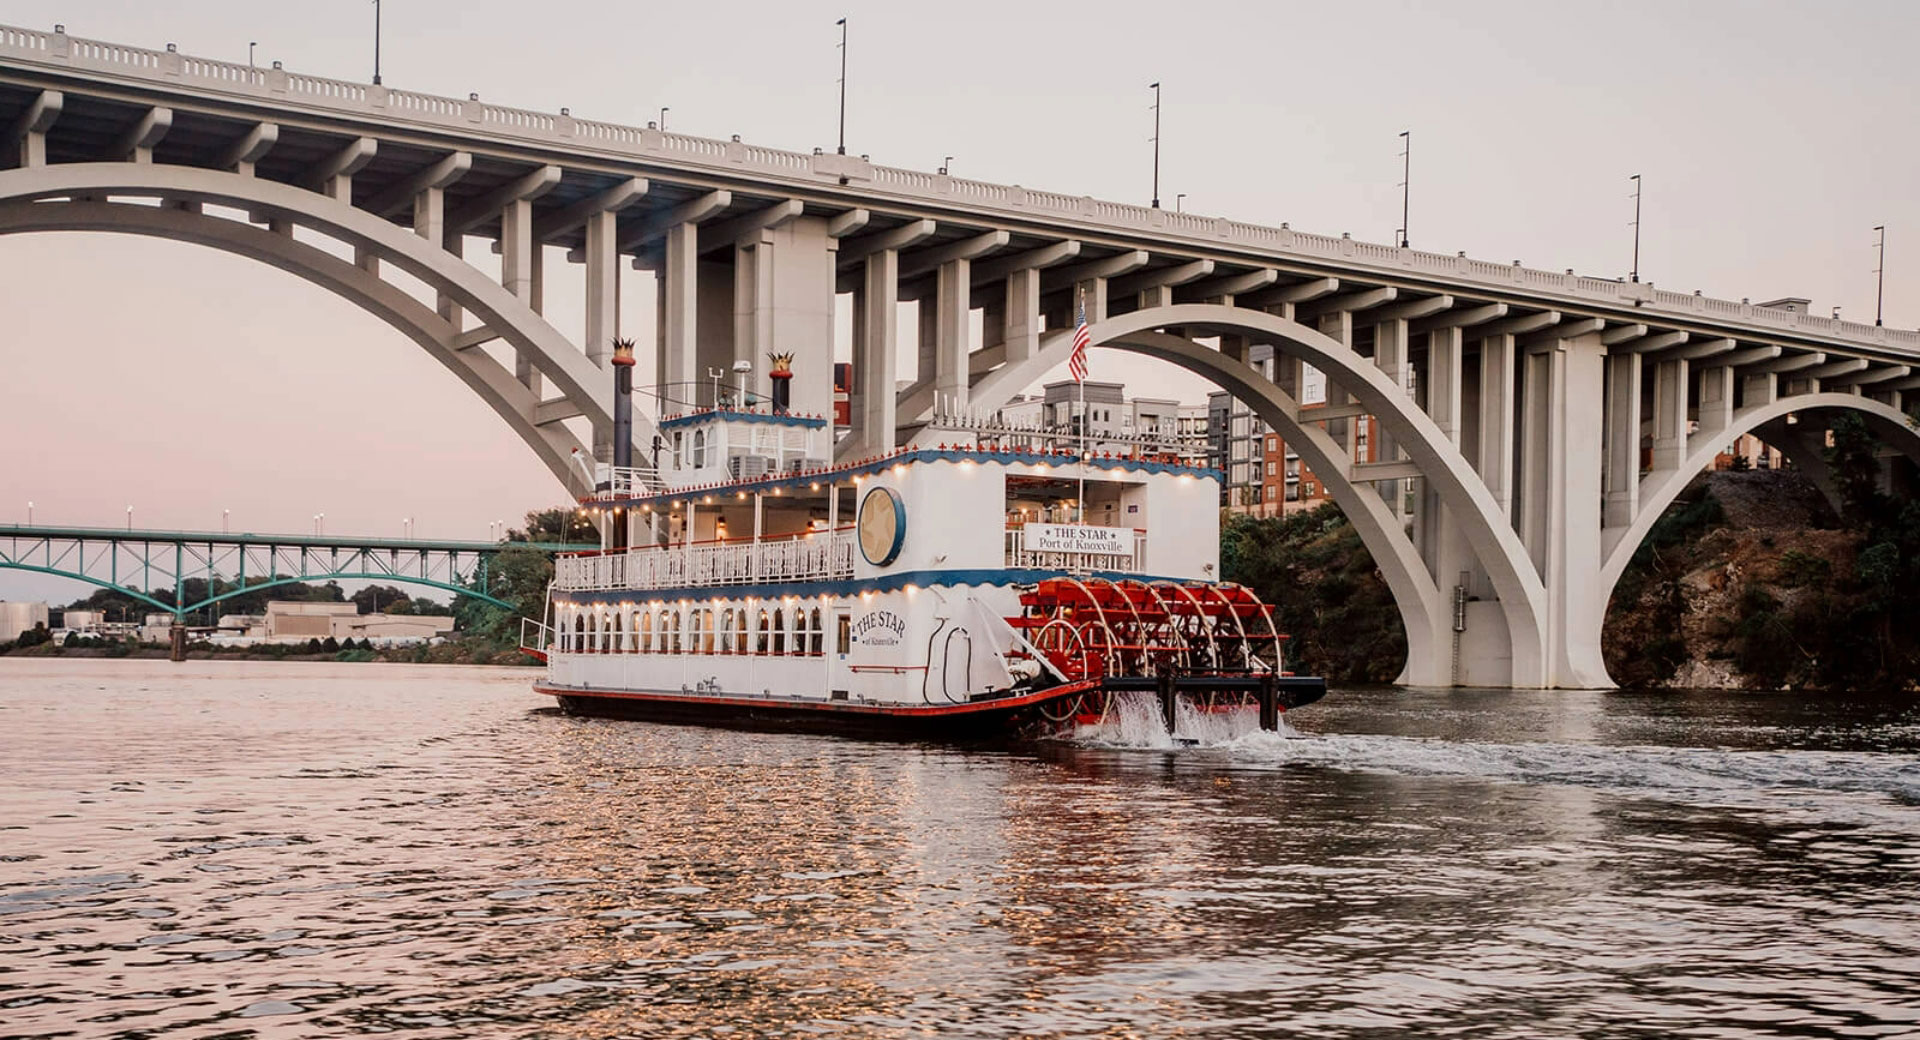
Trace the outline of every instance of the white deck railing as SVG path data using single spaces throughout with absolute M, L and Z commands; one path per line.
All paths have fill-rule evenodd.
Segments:
M 1030 550 L 1025 547 L 1025 527 L 1008 527 L 1005 532 L 1005 564 L 1009 568 L 1056 570 L 1077 573 L 1100 571 L 1128 573 L 1142 573 L 1145 559 L 1146 532 L 1139 530 L 1134 531 L 1133 551 L 1130 556 L 1089 553 L 1076 553 Z
M 625 551 L 556 558 L 554 588 L 563 591 L 593 591 L 635 589 L 692 588 L 849 579 L 853 573 L 853 532 L 845 531 L 739 543 L 706 543 L 642 548 Z

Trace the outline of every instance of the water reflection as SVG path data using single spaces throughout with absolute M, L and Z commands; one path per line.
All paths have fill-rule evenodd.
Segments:
M 1163 751 L 1061 744 L 986 750 L 889 745 L 568 718 L 537 709 L 522 676 L 474 669 L 0 662 L 0 1018 L 9 1034 L 302 1036 L 401 1030 L 424 1036 L 689 1036 L 791 1034 L 1338 1036 L 1428 1031 L 1468 1035 L 1849 1035 L 1920 1028 L 1907 994 L 1920 980 L 1915 874 L 1920 862 L 1920 726 L 1911 707 L 1890 702 L 1471 691 L 1342 693 L 1294 718 L 1292 735 L 1227 734 L 1205 746 Z

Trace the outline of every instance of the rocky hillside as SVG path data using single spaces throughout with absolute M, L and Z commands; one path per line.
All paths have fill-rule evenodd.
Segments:
M 1807 479 L 1789 470 L 1704 473 L 1663 517 L 1614 592 L 1602 643 L 1610 672 L 1622 685 L 1733 688 L 1913 688 L 1920 671 L 1920 581 L 1920 511 L 1867 494 L 1839 517 Z
M 1703 473 L 1664 515 L 1614 591 L 1602 644 L 1612 677 L 1629 687 L 1867 689 L 1920 688 L 1920 504 L 1901 504 L 1876 495 L 1869 480 L 1847 488 L 1846 515 L 1838 515 L 1807 479 L 1789 470 Z M 1333 506 L 1280 519 L 1228 518 L 1222 530 L 1222 573 L 1227 579 L 1247 584 L 1271 604 L 1291 635 L 1289 665 L 1340 683 L 1391 682 L 1405 662 L 1405 640 L 1391 595 L 1353 529 Z

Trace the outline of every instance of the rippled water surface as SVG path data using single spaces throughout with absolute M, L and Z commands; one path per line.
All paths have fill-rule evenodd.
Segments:
M 390 1031 L 415 1036 L 1920 1036 L 1920 713 L 1909 700 L 1831 699 L 1811 706 L 1782 695 L 1611 695 L 1547 692 L 1343 692 L 1293 715 L 1285 737 L 1217 726 L 1186 747 L 1112 725 L 1071 744 L 961 750 L 564 718 L 528 691 L 528 671 L 0 659 L 0 1036 L 295 1037 Z

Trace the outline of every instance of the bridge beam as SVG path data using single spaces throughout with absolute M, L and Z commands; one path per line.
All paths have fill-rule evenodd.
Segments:
M 1066 240 L 1011 255 L 984 259 L 972 265 L 973 298 L 983 309 L 983 353 L 1000 347 L 1005 363 L 1012 364 L 1021 362 L 1038 352 L 1042 328 L 1041 271 L 1077 257 L 1082 249 L 1078 240 Z
M 343 202 L 351 202 L 351 185 L 353 175 L 366 166 L 378 152 L 378 141 L 369 137 L 360 137 L 351 141 L 307 170 L 303 175 L 301 183 L 309 189 Z
M 267 155 L 278 142 L 278 125 L 270 122 L 260 122 L 254 124 L 246 133 L 222 149 L 214 164 L 217 169 L 233 171 L 245 176 L 253 176 L 255 164 Z
M 147 110 L 138 121 L 115 141 L 110 153 L 115 160 L 139 163 L 152 163 L 152 150 L 167 134 L 171 128 L 173 120 L 173 109 L 156 106 Z
M 64 103 L 64 94 L 55 90 L 42 90 L 9 127 L 5 140 L 11 165 L 24 168 L 43 166 L 47 163 L 45 136 L 60 116 Z
M 390 217 L 398 212 L 417 207 L 417 200 L 422 193 L 444 190 L 463 178 L 471 169 L 473 158 L 471 152 L 455 151 L 395 182 L 371 198 L 363 207 L 379 216 Z M 444 207 L 436 201 L 440 214 L 436 220 L 444 226 Z M 445 237 L 422 234 L 431 241 L 438 243 Z M 420 225 L 415 224 L 416 231 L 421 231 Z
M 618 238 L 617 250 L 623 254 L 639 252 L 674 229 L 699 224 L 728 209 L 732 205 L 733 193 L 727 190 L 714 190 L 679 204 L 663 213 L 650 217 Z M 643 268 L 642 263 L 636 258 L 635 269 Z

